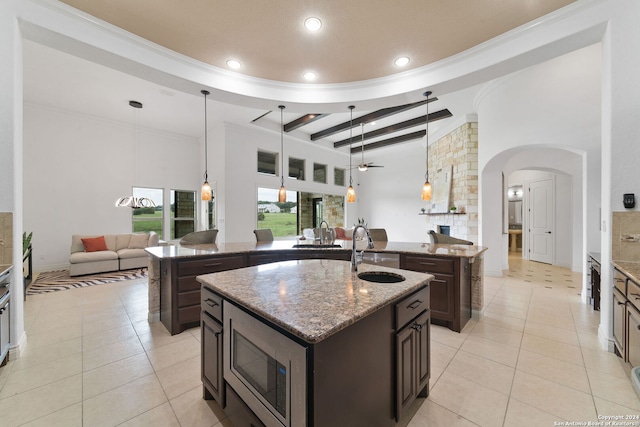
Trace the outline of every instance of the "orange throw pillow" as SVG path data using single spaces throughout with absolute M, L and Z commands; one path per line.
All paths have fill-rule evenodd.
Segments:
M 104 236 L 99 236 L 94 238 L 83 238 L 81 239 L 85 248 L 85 252 L 107 251 L 109 250 L 106 244 Z

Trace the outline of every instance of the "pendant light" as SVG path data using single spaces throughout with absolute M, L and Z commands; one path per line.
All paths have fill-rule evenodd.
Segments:
M 422 188 L 422 193 L 421 198 L 425 201 L 431 200 L 432 192 L 432 187 L 429 182 L 428 175 L 428 165 L 429 143 L 429 134 L 428 130 L 429 116 L 429 101 L 428 97 L 431 95 L 432 91 L 426 91 L 423 95 L 427 98 L 426 107 L 427 111 L 426 118 L 426 153 L 425 182 Z
M 281 135 L 281 155 L 280 153 L 281 161 L 281 186 L 278 193 L 278 202 L 286 202 L 286 190 L 284 186 L 284 162 L 283 139 L 283 131 L 284 127 L 283 122 L 283 111 L 285 107 L 283 104 L 278 106 L 281 112 L 281 127 L 280 131 Z
M 349 151 L 349 186 L 347 192 L 347 202 L 352 203 L 356 201 L 355 191 L 352 184 L 352 171 L 351 156 L 351 152 L 353 121 L 353 109 L 356 107 L 352 105 L 348 107 L 351 111 L 350 124 L 350 128 Z
M 204 182 L 201 189 L 201 199 L 204 201 L 210 201 L 212 198 L 212 190 L 210 185 L 208 182 L 208 149 L 207 132 L 208 134 L 207 125 L 207 96 L 211 93 L 205 89 L 200 92 L 204 95 L 204 131 L 205 165 Z

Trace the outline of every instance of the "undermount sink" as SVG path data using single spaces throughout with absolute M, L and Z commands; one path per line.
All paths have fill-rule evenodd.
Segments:
M 342 245 L 338 244 L 295 244 L 291 247 L 296 248 L 342 248 Z
M 367 272 L 362 272 L 357 275 L 359 279 L 371 282 L 380 283 L 396 283 L 404 281 L 405 277 L 401 275 L 395 273 L 380 271 L 371 271 Z

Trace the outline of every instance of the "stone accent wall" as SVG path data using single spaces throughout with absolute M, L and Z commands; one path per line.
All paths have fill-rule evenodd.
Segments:
M 0 212 L 0 264 L 12 264 L 13 246 L 13 216 L 11 212 Z
M 329 223 L 330 227 L 340 226 L 344 228 L 344 196 L 338 196 L 315 193 L 300 193 L 300 197 L 298 207 L 300 228 L 299 233 L 301 234 L 303 228 L 311 228 L 313 224 L 313 198 L 323 198 L 323 218 Z
M 458 214 L 431 214 L 426 216 L 428 230 L 438 231 L 438 225 L 447 225 L 451 227 L 450 234 L 455 237 L 472 241 L 477 244 L 478 240 L 478 129 L 477 122 L 468 122 L 458 128 L 431 145 L 429 149 L 429 170 L 434 171 L 444 167 L 452 165 L 452 185 L 450 199 L 450 205 L 456 206 Z
M 627 261 L 636 262 L 640 260 L 640 211 L 624 211 L 622 212 L 612 212 L 612 259 L 616 261 Z

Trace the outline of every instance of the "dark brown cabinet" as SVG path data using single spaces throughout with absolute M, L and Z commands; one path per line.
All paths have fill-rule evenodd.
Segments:
M 587 296 L 591 305 L 592 305 L 594 310 L 600 310 L 600 300 L 601 278 L 600 271 L 601 273 L 601 268 L 599 260 L 599 254 L 590 254 L 588 257 L 588 268 L 587 272 L 588 276 L 587 283 Z
M 170 259 L 161 261 L 160 308 L 160 319 L 172 335 L 200 325 L 201 300 L 200 283 L 196 280 L 196 276 L 211 273 L 245 267 L 245 255 L 234 255 L 191 259 Z
M 12 266 L 2 266 L 0 269 L 0 366 L 4 366 L 7 362 L 10 343 L 10 292 L 9 288 L 12 270 Z
M 431 291 L 430 310 L 432 323 L 446 326 L 459 333 L 471 317 L 471 286 L 470 267 L 468 258 L 450 257 L 441 257 L 401 254 L 400 261 L 400 269 L 425 272 L 435 275 L 430 284 Z
M 225 390 L 223 376 L 223 342 L 222 309 L 222 298 L 216 294 L 203 287 L 202 291 L 201 346 L 201 354 L 208 356 L 201 358 L 201 375 L 204 386 L 204 399 L 215 399 L 221 407 L 225 408 Z

